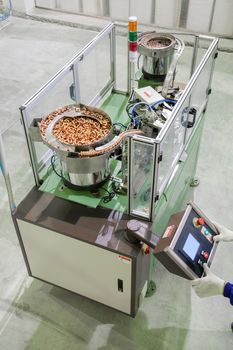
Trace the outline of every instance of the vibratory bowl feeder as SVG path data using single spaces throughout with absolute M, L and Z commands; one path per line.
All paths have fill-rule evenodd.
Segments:
M 97 186 L 107 180 L 110 174 L 109 156 L 124 140 L 128 136 L 143 133 L 139 130 L 131 130 L 125 131 L 114 137 L 113 134 L 113 125 L 109 116 L 103 111 L 97 108 L 83 105 L 84 104 L 75 104 L 73 105 L 65 106 L 52 112 L 41 120 L 40 125 L 40 132 L 44 143 L 53 150 L 55 154 L 61 163 L 61 173 L 60 175 L 67 186 L 73 188 L 89 188 Z

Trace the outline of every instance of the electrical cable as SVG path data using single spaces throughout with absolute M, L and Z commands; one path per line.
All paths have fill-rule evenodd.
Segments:
M 132 110 L 132 118 L 136 117 L 134 116 L 136 107 L 140 105 L 144 105 L 148 107 L 149 110 L 151 110 L 151 107 L 148 103 L 144 102 L 139 102 L 135 104 Z
M 55 162 L 56 158 L 54 154 L 51 158 L 51 164 L 52 168 L 56 175 L 60 177 L 61 178 L 63 178 L 62 173 L 60 174 L 56 171 L 55 166 Z
M 138 71 L 140 68 L 140 64 L 139 66 L 140 59 L 142 55 L 140 54 L 139 53 L 137 61 L 137 65 Z
M 171 103 L 176 104 L 177 101 L 176 100 L 168 99 L 161 99 L 163 100 L 156 101 L 154 104 L 150 105 L 151 109 L 155 107 L 154 106 L 158 105 L 162 103 Z
M 113 122 L 113 126 L 117 125 L 120 126 L 120 130 L 122 127 L 126 130 L 127 128 L 128 127 L 123 124 L 119 122 L 115 122 L 114 124 Z
M 116 193 L 115 194 L 114 190 L 110 192 L 109 190 L 104 187 L 100 187 L 105 190 L 108 194 L 102 197 L 103 202 L 106 204 L 108 203 L 115 197 Z

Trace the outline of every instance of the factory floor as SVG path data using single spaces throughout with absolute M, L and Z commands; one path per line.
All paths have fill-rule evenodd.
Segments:
M 129 317 L 102 305 L 75 294 L 28 277 L 14 227 L 11 219 L 3 177 L 0 177 L 0 349 L 5 350 L 54 350 L 80 350 L 143 349 L 160 350 L 233 349 L 233 335 L 230 325 L 233 320 L 233 309 L 228 300 L 220 296 L 201 299 L 191 289 L 190 282 L 170 274 L 160 263 L 152 275 L 157 285 L 157 292 L 151 297 L 145 299 L 135 319 Z M 82 47 L 95 36 L 95 32 L 90 30 L 20 18 L 12 17 L 7 25 L 0 30 L 0 102 L 0 131 L 6 130 L 20 118 L 18 107 L 28 98 Z M 233 120 L 232 116 L 233 106 L 233 54 L 221 51 L 216 63 L 212 86 L 213 90 L 208 107 L 197 170 L 201 185 L 195 189 L 195 201 L 209 217 L 214 219 L 233 229 L 233 187 L 232 183 L 233 165 Z M 233 243 L 220 243 L 212 267 L 213 272 L 225 280 L 233 281 Z M 20 168 L 20 164 L 28 164 L 27 160 L 12 151 L 16 145 L 12 144 L 6 150 L 8 162 L 13 174 L 13 186 L 19 196 L 25 195 L 30 183 L 23 183 L 26 167 Z M 232 47 L 233 43 L 229 41 L 228 46 Z

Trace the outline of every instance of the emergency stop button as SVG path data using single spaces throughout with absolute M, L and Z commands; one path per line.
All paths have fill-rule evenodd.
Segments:
M 198 228 L 204 225 L 205 223 L 205 222 L 204 218 L 201 217 L 197 218 L 195 217 L 193 220 L 193 225 L 197 228 Z
M 207 262 L 209 255 L 209 253 L 207 251 L 202 251 L 201 254 Z

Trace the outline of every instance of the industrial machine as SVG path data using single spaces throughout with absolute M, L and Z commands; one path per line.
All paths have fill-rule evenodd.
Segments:
M 171 215 L 184 209 L 193 196 L 193 190 L 196 183 L 195 171 L 204 118 L 211 89 L 211 80 L 217 51 L 218 39 L 206 36 L 175 33 L 168 34 L 151 32 L 137 36 L 137 23 L 134 17 L 129 20 L 128 51 L 128 65 L 119 72 L 116 32 L 116 25 L 112 23 L 108 25 L 27 101 L 20 108 L 22 125 L 16 123 L 2 135 L 1 165 L 6 181 L 13 219 L 29 275 L 79 294 L 109 306 L 134 317 L 151 285 L 150 274 L 157 261 L 149 247 L 157 244 L 158 258 L 166 267 L 169 261 L 169 269 L 185 277 L 201 276 L 201 265 L 192 271 L 191 261 L 194 256 L 195 265 L 201 248 L 212 256 L 212 243 L 189 228 L 187 237 L 183 238 L 182 221 L 177 230 L 170 233 L 166 240 L 170 252 L 177 248 L 177 260 L 162 249 L 165 235 L 159 240 Z M 14 154 L 14 168 L 7 168 L 4 146 L 9 155 Z M 119 80 L 127 75 L 127 89 L 119 89 Z M 192 59 L 185 67 L 181 57 L 187 53 Z M 174 232 L 174 239 L 180 235 L 182 242 L 178 239 L 174 247 L 170 241 Z M 31 168 L 23 160 L 29 150 Z M 206 220 L 205 230 L 214 232 L 213 226 Z M 143 239 L 136 239 L 131 232 L 139 231 Z M 183 269 L 180 261 L 187 258 L 187 268 Z M 189 41 L 189 46 L 185 46 L 184 41 Z

